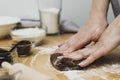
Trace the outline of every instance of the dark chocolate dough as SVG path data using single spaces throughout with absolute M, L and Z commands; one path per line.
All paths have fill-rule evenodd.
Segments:
M 32 45 L 30 41 L 25 40 L 21 40 L 23 41 L 18 42 L 17 46 L 17 50 L 18 56 L 22 56 L 25 55 L 23 56 L 27 55 L 26 56 L 29 55 L 30 55 L 31 45 Z
M 51 55 L 50 58 L 51 63 L 53 67 L 54 67 L 58 70 L 62 71 L 75 70 L 79 70 L 84 69 L 78 65 L 79 62 L 80 64 L 81 60 L 74 60 L 70 58 L 57 58 L 64 55 L 59 53 L 55 53 Z

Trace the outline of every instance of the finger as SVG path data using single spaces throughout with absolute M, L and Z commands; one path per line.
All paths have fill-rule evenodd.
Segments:
M 67 43 L 63 45 L 57 49 L 56 48 L 56 52 L 61 53 L 66 53 L 64 52 L 67 48 L 68 50 L 69 45 Z
M 69 53 L 79 49 L 82 49 L 83 48 L 91 42 L 92 41 L 82 40 L 80 41 L 75 41 L 76 43 L 72 43 L 71 41 L 71 44 L 69 46 L 64 52 Z M 77 42 L 78 42 L 79 43 L 77 43 Z
M 63 57 L 69 58 L 73 58 L 71 59 L 78 60 L 83 58 L 83 56 L 82 55 L 78 55 L 80 54 L 73 52 L 75 53 L 68 54 Z
M 64 45 L 65 42 L 61 42 L 63 43 L 58 44 L 58 47 L 62 47 L 60 46 Z
M 94 62 L 94 61 L 102 56 L 102 53 L 96 53 L 98 52 L 91 54 L 90 56 L 79 64 L 81 67 L 85 67 Z
M 72 54 L 66 57 L 74 59 L 75 60 L 80 60 L 85 58 L 86 56 L 87 55 L 82 53 L 80 54 Z
M 69 42 L 72 38 L 74 38 L 75 35 L 73 35 L 73 36 L 63 42 L 59 44 L 58 43 L 58 47 L 60 47 L 65 44 Z
M 65 42 L 62 46 L 60 46 L 58 49 L 59 51 L 70 52 L 73 51 L 75 49 L 75 43 L 77 41 L 73 40 L 72 39 Z M 72 49 L 70 51 L 67 51 L 70 48 Z M 73 44 L 74 44 L 74 45 Z M 71 48 L 72 47 L 72 48 Z
M 84 47 L 92 41 L 88 38 L 82 39 L 78 38 L 78 35 L 77 37 L 73 36 L 73 37 L 66 41 L 63 45 L 58 48 L 58 52 L 61 52 L 62 50 L 62 53 L 68 53 L 72 52 L 76 50 Z
M 85 58 L 89 56 L 90 54 L 90 50 L 86 48 L 87 49 L 78 50 L 72 53 L 68 53 L 70 54 L 65 55 L 66 57 L 71 58 L 76 60 L 80 60 Z
M 67 43 L 68 40 L 64 40 L 66 41 L 60 43 L 59 45 L 58 43 L 58 47 L 60 47 L 66 43 Z

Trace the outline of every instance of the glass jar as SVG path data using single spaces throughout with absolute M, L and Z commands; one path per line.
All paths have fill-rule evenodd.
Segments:
M 60 21 L 60 15 L 62 7 L 62 0 L 38 0 L 38 6 L 39 10 L 40 20 L 41 27 L 47 29 L 47 34 L 55 34 L 59 33 Z

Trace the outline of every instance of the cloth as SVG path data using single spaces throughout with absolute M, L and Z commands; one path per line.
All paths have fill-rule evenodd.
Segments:
M 74 22 L 70 20 L 63 20 L 62 22 L 61 20 L 60 26 L 61 24 L 60 28 L 61 32 L 78 32 L 80 27 Z
M 74 22 L 70 20 L 62 20 L 60 23 L 60 32 L 75 32 L 79 31 L 79 29 L 80 27 Z M 40 20 L 32 19 L 21 19 L 21 23 L 23 27 L 29 27 L 40 26 Z
M 111 2 L 113 10 L 115 17 L 119 15 L 120 13 L 120 0 L 111 0 Z
M 23 27 L 32 27 L 39 26 L 40 25 L 40 21 L 35 19 L 21 19 L 21 23 Z

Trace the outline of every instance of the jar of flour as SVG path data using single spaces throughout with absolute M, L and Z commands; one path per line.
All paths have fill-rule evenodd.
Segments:
M 38 0 L 39 6 L 39 11 L 40 19 L 41 27 L 46 29 L 47 34 L 55 34 L 59 33 L 59 28 L 60 24 L 59 26 L 60 18 L 60 14 L 61 10 L 62 0 Z

